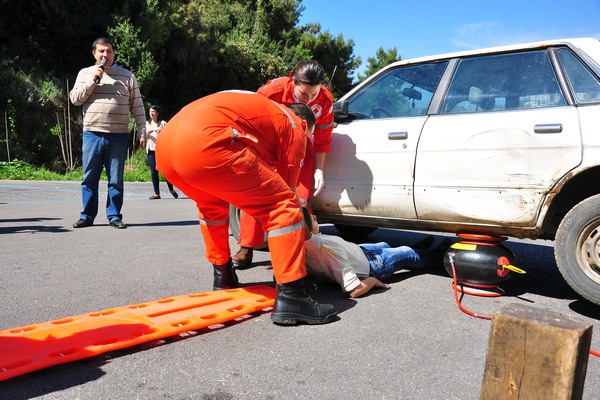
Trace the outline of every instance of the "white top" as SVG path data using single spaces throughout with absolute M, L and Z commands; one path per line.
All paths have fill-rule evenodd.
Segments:
M 360 284 L 360 279 L 368 278 L 370 270 L 368 260 L 361 248 L 355 243 L 348 242 L 341 238 L 336 236 L 319 234 L 313 234 L 309 240 L 305 241 L 306 259 L 308 273 L 319 277 L 334 280 L 340 284 L 345 292 L 349 292 L 354 289 Z
M 146 121 L 146 133 L 147 137 L 146 148 L 146 152 L 151 151 L 156 151 L 156 142 L 158 135 L 167 123 L 164 121 L 155 122 L 151 120 L 152 121 Z

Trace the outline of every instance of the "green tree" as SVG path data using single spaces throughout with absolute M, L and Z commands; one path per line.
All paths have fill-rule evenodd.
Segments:
M 0 50 L 3 55 L 0 59 L 0 112 L 6 113 L 8 98 L 12 101 L 14 126 L 16 130 L 16 141 L 12 144 L 17 153 L 11 155 L 35 165 L 62 169 L 59 140 L 52 134 L 57 122 L 56 115 L 62 115 L 68 101 L 65 89 L 67 81 L 72 84 L 79 69 L 92 63 L 91 44 L 96 37 L 105 35 L 114 15 L 119 15 L 123 8 L 135 3 L 138 9 L 146 3 L 141 0 L 118 1 L 108 0 L 102 3 L 102 12 L 98 12 L 98 2 L 73 0 L 41 0 L 33 3 L 16 0 L 0 0 Z M 3 147 L 0 151 L 0 160 L 7 159 L 6 151 Z
M 365 75 L 358 74 L 359 83 L 363 81 L 368 77 L 378 71 L 382 68 L 396 61 L 400 61 L 401 57 L 397 54 L 397 50 L 395 47 L 386 51 L 381 47 L 376 51 L 375 57 L 371 57 L 367 58 L 368 65 L 365 69 Z
M 312 54 L 312 58 L 318 61 L 322 65 L 326 72 L 326 77 L 331 83 L 330 88 L 336 99 L 348 91 L 354 86 L 353 78 L 355 69 L 361 64 L 361 58 L 353 56 L 353 51 L 354 43 L 352 39 L 346 41 L 341 33 L 335 39 L 329 31 L 321 32 L 320 24 L 309 24 L 303 28 L 303 33 L 300 44 L 304 48 L 309 49 Z
M 68 92 L 73 85 L 78 70 L 93 63 L 91 44 L 98 36 L 112 36 L 119 64 L 136 74 L 146 104 L 160 104 L 167 120 L 183 106 L 200 97 L 220 90 L 233 88 L 255 90 L 269 79 L 284 75 L 301 60 L 316 59 L 325 67 L 327 79 L 332 80 L 334 96 L 338 97 L 352 88 L 354 72 L 361 60 L 352 55 L 354 42 L 321 30 L 320 24 L 297 25 L 304 7 L 301 0 L 105 0 L 101 4 L 88 0 L 40 0 L 32 3 L 19 0 L 0 0 L 0 50 L 3 55 L 0 59 L 0 114 L 11 117 L 0 120 L 0 131 L 10 133 L 11 159 L 17 157 L 31 164 L 56 169 L 64 168 L 64 151 L 59 139 L 68 126 L 72 126 L 73 160 L 80 159 L 82 108 L 69 106 Z M 0 162 L 8 159 L 6 146 L 0 146 Z
M 136 77 L 139 85 L 142 88 L 149 86 L 157 73 L 158 67 L 153 55 L 149 48 L 149 42 L 141 38 L 141 27 L 134 26 L 128 18 L 116 16 L 114 26 L 108 28 L 108 33 L 114 43 L 115 47 L 118 51 L 117 55 L 119 64 L 132 71 Z

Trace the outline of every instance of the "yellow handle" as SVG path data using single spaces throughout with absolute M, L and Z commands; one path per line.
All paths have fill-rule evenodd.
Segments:
M 526 274 L 526 271 L 523 270 L 515 266 L 508 264 L 510 265 L 503 265 L 502 267 L 511 271 L 521 274 Z

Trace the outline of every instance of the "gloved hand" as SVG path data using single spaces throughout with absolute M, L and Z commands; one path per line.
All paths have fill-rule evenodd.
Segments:
M 317 196 L 320 193 L 324 186 L 324 178 L 323 171 L 319 169 L 316 169 L 314 175 L 314 191 L 313 196 Z

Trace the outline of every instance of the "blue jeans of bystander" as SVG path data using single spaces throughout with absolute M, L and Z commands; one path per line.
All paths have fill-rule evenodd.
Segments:
M 79 217 L 93 223 L 98 211 L 98 188 L 102 170 L 106 169 L 108 184 L 108 192 L 106 206 L 106 214 L 108 221 L 122 220 L 121 210 L 124 197 L 124 167 L 127 154 L 129 133 L 102 133 L 83 131 L 82 160 L 84 170 L 83 179 L 81 184 L 83 209 Z

